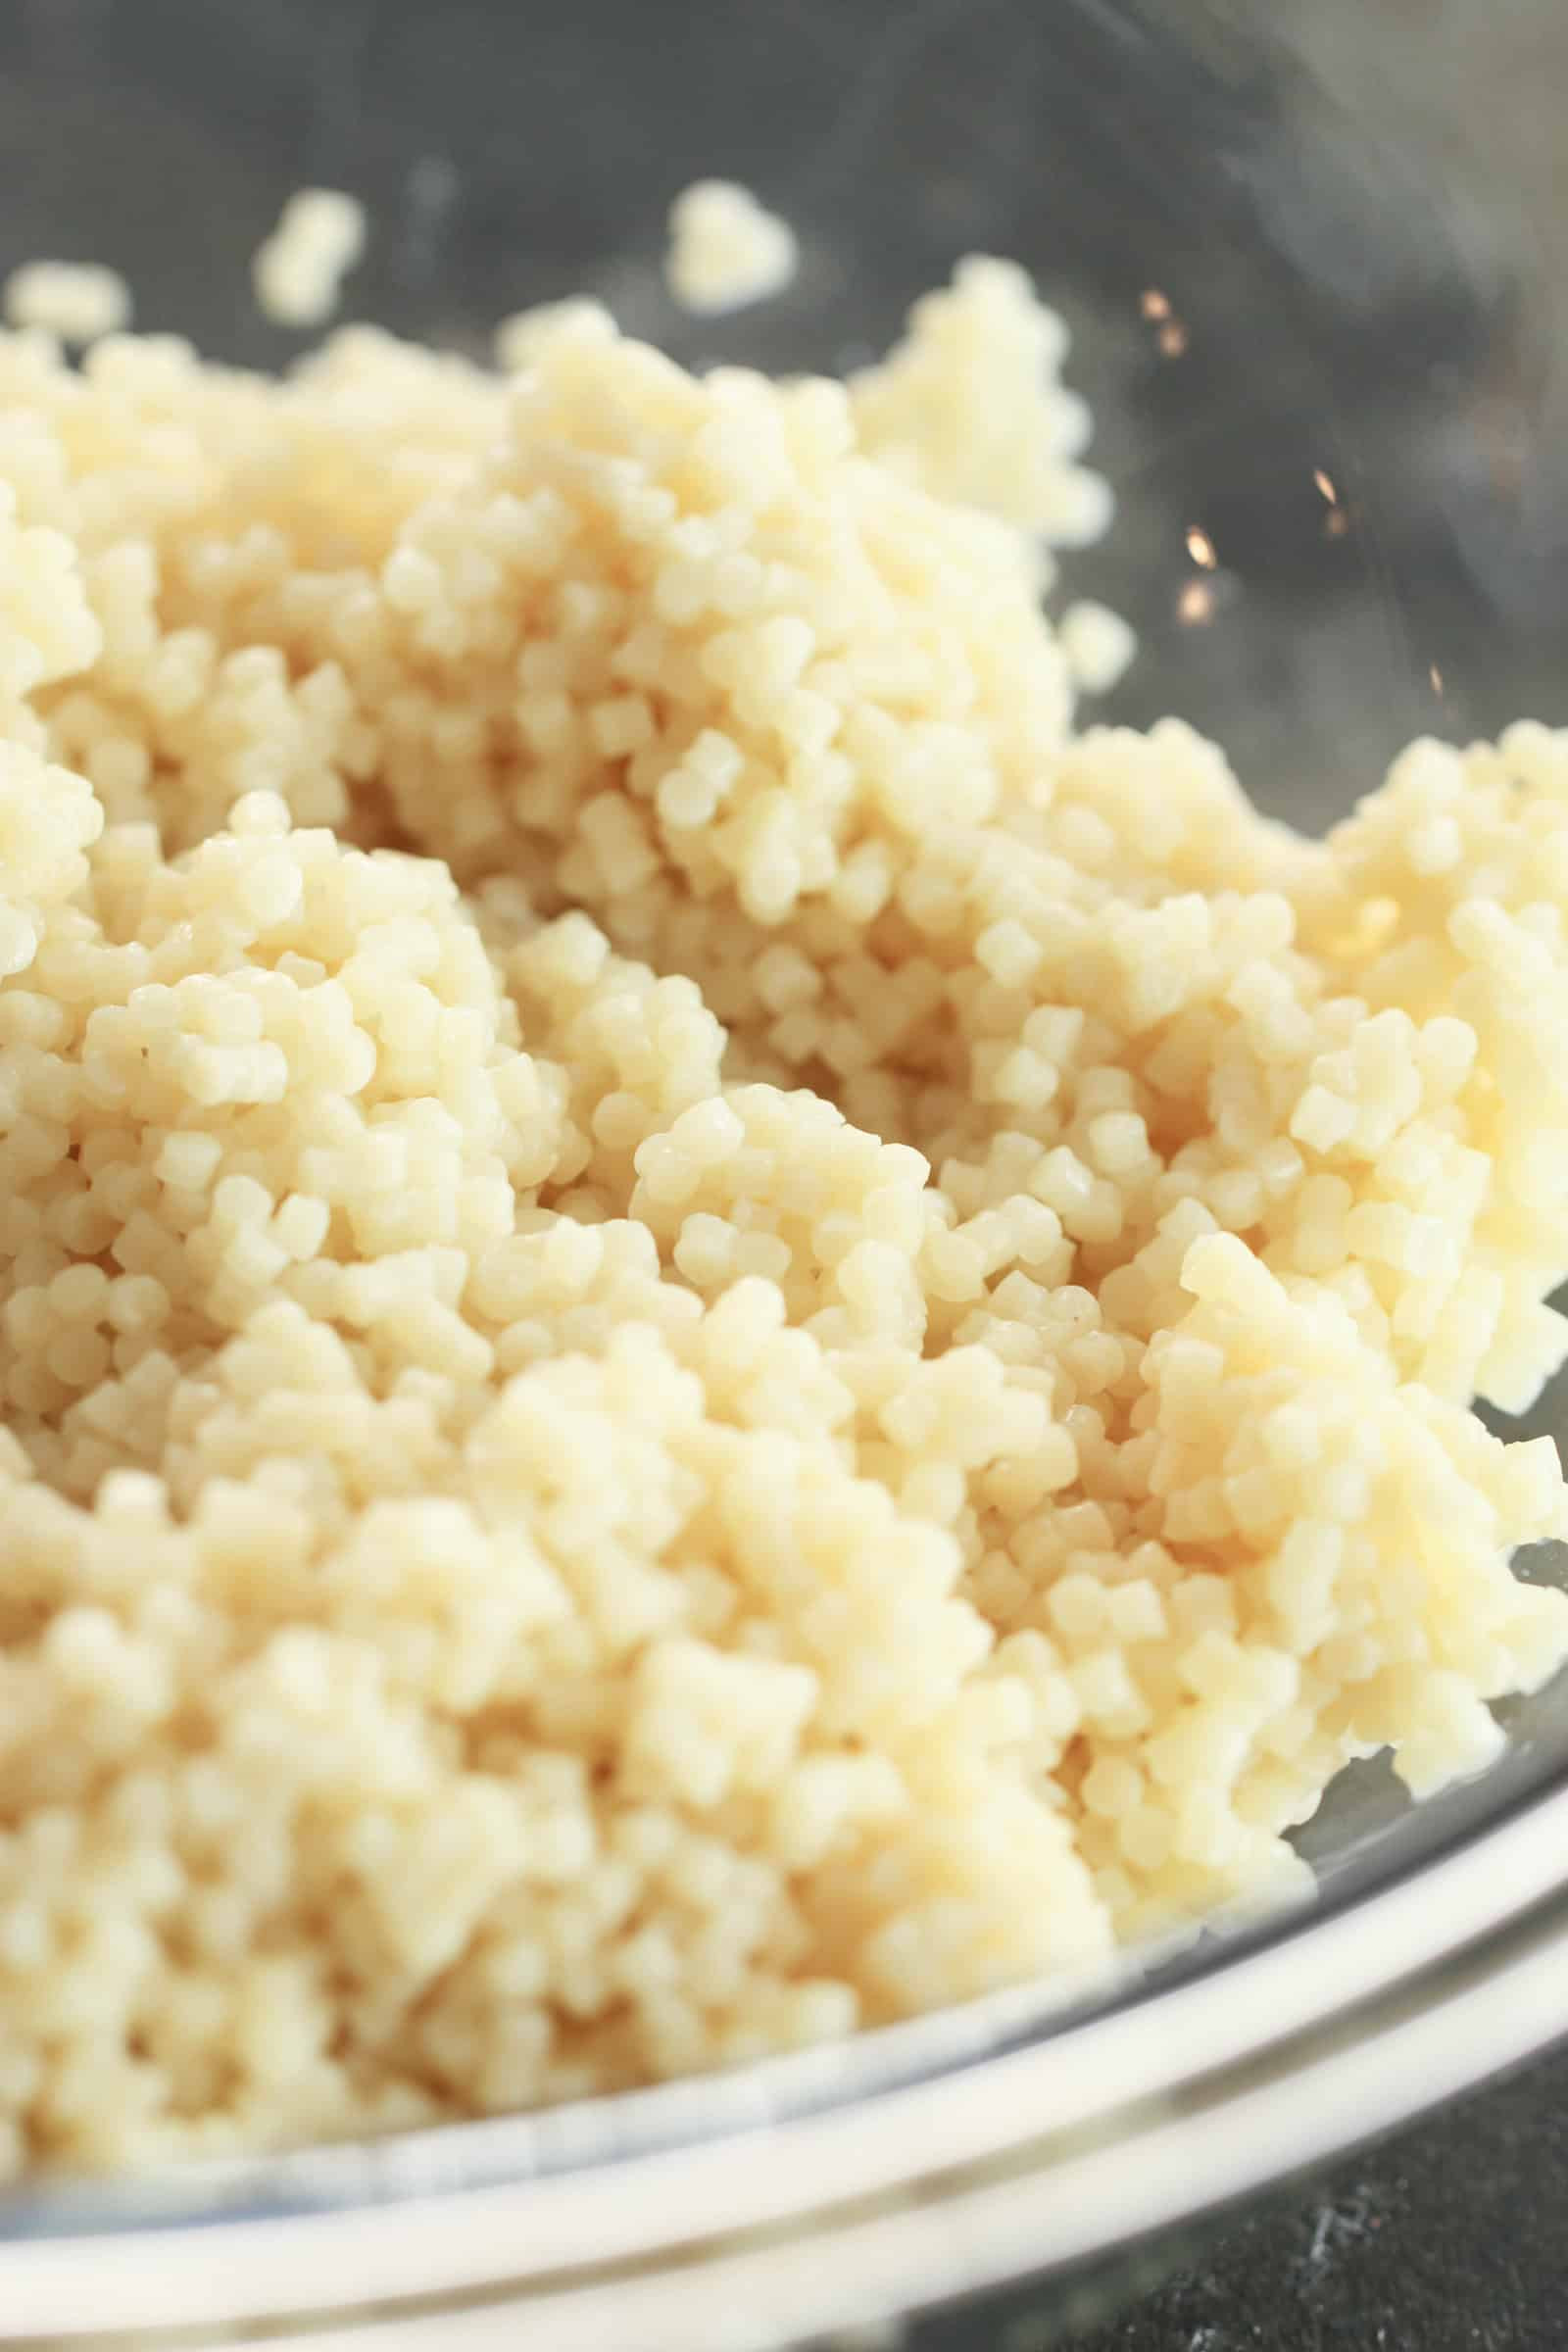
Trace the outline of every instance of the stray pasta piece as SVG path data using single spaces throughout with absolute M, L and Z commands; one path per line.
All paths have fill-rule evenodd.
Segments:
M 790 224 L 766 210 L 749 189 L 728 181 L 710 179 L 693 183 L 676 198 L 670 210 L 666 277 L 672 296 L 682 308 L 697 314 L 717 314 L 752 304 L 781 292 L 796 275 L 798 244 Z
M 1137 655 L 1136 633 L 1121 615 L 1094 600 L 1079 600 L 1065 609 L 1057 625 L 1058 639 L 1079 692 L 1095 698 L 1109 693 L 1120 680 Z
M 366 216 L 360 201 L 341 191 L 309 187 L 297 192 L 286 202 L 275 228 L 258 250 L 253 263 L 253 282 L 259 307 L 276 323 L 296 328 L 322 323 L 337 307 L 342 279 L 362 256 L 366 239 Z
M 119 272 L 102 265 L 58 261 L 38 261 L 19 267 L 5 282 L 4 307 L 6 320 L 15 327 L 43 329 L 74 345 L 83 346 L 128 325 L 132 308 L 129 288 Z

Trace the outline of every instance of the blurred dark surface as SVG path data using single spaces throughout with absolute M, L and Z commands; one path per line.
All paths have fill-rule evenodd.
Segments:
M 1103 2324 L 1074 2332 L 1072 2300 L 1023 2291 L 982 2308 L 936 2318 L 913 2329 L 906 2352 L 1561 2352 L 1568 2339 L 1568 2054 L 1559 2054 L 1475 2095 L 1437 2117 L 1218 2224 L 1200 2255 Z M 1089 2298 L 1116 2292 L 1103 2281 L 1074 2291 Z M 1144 2257 L 1153 2270 L 1161 2259 L 1154 2248 Z

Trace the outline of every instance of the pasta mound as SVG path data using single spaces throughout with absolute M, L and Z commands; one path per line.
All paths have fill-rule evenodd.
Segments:
M 498 374 L 355 327 L 276 383 L 206 366 L 176 341 L 109 336 L 74 374 L 38 333 L 0 337 L 0 2155 L 9 2169 L 143 2165 L 570 2098 L 837 2035 L 1045 1972 L 1098 1971 L 1121 1945 L 1301 1879 L 1288 1838 L 1346 1761 L 1387 1746 L 1418 1793 L 1494 1756 L 1493 1697 L 1540 1684 L 1568 1653 L 1568 1599 L 1513 1578 L 1513 1548 L 1566 1527 L 1553 1447 L 1494 1441 L 1468 1403 L 1525 1404 L 1564 1352 L 1546 1294 L 1568 1266 L 1568 739 L 1530 724 L 1465 753 L 1420 743 L 1325 843 L 1260 819 L 1217 752 L 1173 718 L 1147 735 L 1074 726 L 1072 672 L 1038 601 L 1052 557 L 1105 520 L 1055 322 L 1008 267 L 975 261 L 918 312 L 906 346 L 849 385 L 683 371 L 580 303 L 510 326 Z

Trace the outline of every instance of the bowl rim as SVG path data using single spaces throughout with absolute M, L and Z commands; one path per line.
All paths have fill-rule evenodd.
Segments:
M 1337 1905 L 1331 1892 L 1244 1945 L 1226 1945 L 1180 1983 L 1064 2018 L 1044 2016 L 1038 1986 L 809 2056 L 581 2106 L 226 2167 L 194 2168 L 140 2191 L 89 2190 L 18 2198 L 0 2218 L 0 2341 L 60 2342 L 113 2328 L 234 2330 L 290 2321 L 321 2352 L 348 2338 L 313 2327 L 370 2311 L 384 2341 L 462 2352 L 512 2341 L 525 2312 L 531 2352 L 573 2352 L 633 2340 L 642 2352 L 752 2352 L 1101 2257 L 1373 2135 L 1568 2034 L 1568 1787 L 1532 1796 L 1395 1883 Z

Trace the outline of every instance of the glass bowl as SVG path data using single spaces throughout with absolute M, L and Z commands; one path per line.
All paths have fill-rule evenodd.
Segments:
M 566 11 L 476 0 L 24 0 L 0 15 L 0 148 L 9 169 L 0 269 L 39 255 L 108 261 L 131 279 L 141 327 L 187 332 L 215 357 L 270 367 L 298 347 L 253 313 L 246 263 L 293 187 L 322 180 L 366 199 L 374 230 L 351 307 L 394 328 L 479 353 L 494 319 L 529 302 L 586 289 L 681 358 L 840 368 L 887 342 L 907 303 L 975 248 L 1023 260 L 1069 321 L 1119 519 L 1109 540 L 1068 564 L 1065 585 L 1129 614 L 1143 649 L 1111 713 L 1139 725 L 1174 710 L 1224 742 L 1262 806 L 1311 827 L 1346 808 L 1411 735 L 1489 733 L 1520 714 L 1564 720 L 1560 627 L 1568 571 L 1553 158 L 1568 24 L 1555 1 L 1216 0 L 796 0 L 773 10 L 677 0 L 578 0 Z M 1288 1919 L 1209 1936 L 1105 1995 L 1031 1988 L 814 2054 L 610 2101 L 104 2188 L 17 2193 L 0 2210 L 0 2342 L 356 2340 L 476 2352 L 526 2338 L 533 2352 L 764 2352 L 1033 2276 L 1043 2314 L 1082 2316 L 1073 2281 L 1128 2279 L 1148 2239 L 1396 2121 L 1568 2032 L 1568 1705 L 1551 1690 L 1507 1709 L 1508 1752 L 1484 1779 L 1412 1809 L 1378 1766 L 1348 1775 L 1302 1837 L 1321 1891 Z M 658 268 L 668 198 L 708 173 L 745 179 L 799 226 L 804 267 L 786 297 L 734 322 L 694 324 L 670 311 Z M 1527 1426 L 1562 1433 L 1559 1383 Z

